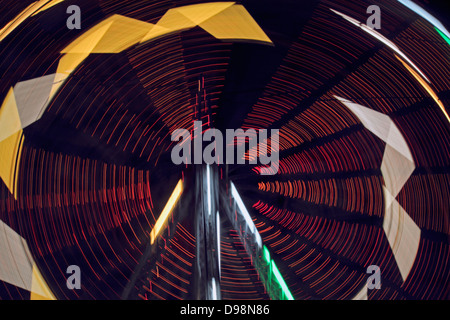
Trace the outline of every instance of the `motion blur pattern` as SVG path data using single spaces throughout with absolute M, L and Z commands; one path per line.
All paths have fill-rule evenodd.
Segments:
M 213 114 L 203 122 L 218 129 L 279 129 L 280 161 L 277 174 L 260 176 L 261 167 L 250 165 L 231 165 L 219 168 L 237 187 L 266 248 L 295 299 L 449 299 L 450 169 L 450 139 L 449 106 L 450 47 L 442 11 L 421 1 L 293 1 L 246 0 L 241 2 L 122 0 L 70 1 L 81 8 L 81 30 L 69 30 L 66 26 L 68 0 L 38 1 L 4 1 L 0 17 L 0 299 L 120 299 L 151 237 L 151 233 L 173 192 L 189 168 L 171 163 L 171 131 L 180 128 L 192 129 L 198 104 L 199 78 L 205 93 L 201 100 L 210 106 Z M 195 227 L 189 216 L 195 208 L 183 208 L 188 217 L 179 221 L 175 215 L 164 216 L 175 225 L 162 235 L 159 255 L 144 266 L 144 275 L 134 284 L 132 296 L 144 299 L 191 299 L 194 291 Z M 222 299 L 269 299 L 269 295 L 233 224 L 222 217 L 220 228 L 220 279 Z M 66 288 L 67 266 L 79 265 L 82 273 L 81 291 Z M 382 286 L 378 291 L 366 288 L 367 269 L 371 265 L 380 266 Z M 369 4 L 381 7 L 381 29 L 375 31 L 365 26 Z

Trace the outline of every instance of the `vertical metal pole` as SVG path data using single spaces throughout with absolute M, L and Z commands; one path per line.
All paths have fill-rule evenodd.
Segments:
M 197 167 L 195 183 L 195 208 L 196 215 L 195 219 L 196 231 L 196 241 L 197 245 L 196 250 L 196 299 L 201 300 L 217 300 L 221 299 L 220 284 L 220 261 L 218 231 L 217 227 L 219 196 L 218 192 L 219 186 L 218 166 L 202 165 Z

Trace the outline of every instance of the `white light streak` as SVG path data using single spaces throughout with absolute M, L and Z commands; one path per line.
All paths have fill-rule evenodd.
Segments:
M 421 7 L 413 2 L 409 0 L 398 0 L 400 3 L 407 7 L 426 20 L 438 29 L 448 37 L 450 38 L 450 34 L 448 31 L 441 22 Z
M 207 198 L 208 212 L 208 216 L 212 215 L 211 214 L 211 187 L 210 166 L 208 165 L 206 166 L 207 170 Z
M 391 49 L 410 65 L 430 84 L 430 81 L 421 71 L 403 52 L 391 41 L 375 30 L 360 22 L 355 19 L 348 16 L 338 11 L 334 10 L 330 8 L 330 10 L 339 15 L 351 23 L 359 27 L 364 31 L 383 43 Z
M 238 206 L 242 215 L 247 223 L 248 226 L 250 230 L 251 230 L 255 237 L 255 239 L 260 249 L 262 248 L 262 240 L 251 218 L 249 213 L 246 208 L 236 188 L 233 183 L 231 183 L 231 187 L 232 195 Z

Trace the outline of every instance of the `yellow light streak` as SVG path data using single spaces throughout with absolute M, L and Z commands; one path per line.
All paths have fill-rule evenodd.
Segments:
M 183 184 L 181 179 L 180 179 L 177 184 L 169 199 L 164 208 L 161 214 L 157 220 L 154 227 L 151 232 L 150 234 L 151 240 L 151 244 L 153 244 L 165 225 L 168 219 L 170 214 L 178 201 L 181 194 L 183 190 Z
M 12 20 L 5 25 L 0 31 L 0 43 L 4 39 L 10 34 L 21 24 L 27 19 L 31 16 L 33 16 L 50 8 L 59 3 L 65 0 L 41 0 L 32 3 L 28 6 L 18 15 Z
M 413 69 L 398 56 L 394 54 L 395 56 L 404 66 L 416 79 L 422 86 L 430 95 L 434 100 L 440 108 L 449 122 L 450 122 L 450 118 L 447 112 L 446 111 L 444 106 L 436 94 L 433 90 L 423 78 Z

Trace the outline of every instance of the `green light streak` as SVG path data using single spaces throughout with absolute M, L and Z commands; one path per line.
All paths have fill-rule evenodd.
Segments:
M 448 44 L 450 45 L 450 39 L 443 33 L 437 28 L 435 26 L 435 29 L 439 34 L 447 43 Z
M 269 275 L 269 279 L 274 279 L 279 286 L 283 292 L 287 300 L 294 300 L 294 298 L 288 287 L 281 274 L 274 261 L 275 260 L 272 260 L 270 256 L 270 252 L 264 244 L 262 249 L 263 251 L 262 256 L 264 259 L 266 266 L 266 271 Z M 273 275 L 274 277 L 270 276 Z
M 263 256 L 265 259 L 268 265 L 269 263 L 270 265 L 271 260 L 270 255 L 270 253 L 267 247 L 264 244 L 263 249 Z
M 274 274 L 277 281 L 280 285 L 288 300 L 294 300 L 294 298 L 287 286 L 283 278 L 274 261 L 272 259 L 272 268 L 273 274 Z

